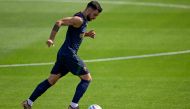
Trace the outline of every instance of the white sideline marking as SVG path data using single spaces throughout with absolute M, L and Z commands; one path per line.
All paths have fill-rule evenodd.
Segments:
M 108 1 L 104 0 L 106 1 L 100 1 L 100 3 L 108 4 L 121 5 L 129 5 L 144 6 L 148 6 L 159 7 L 174 8 L 186 9 L 190 9 L 190 5 L 177 4 L 165 3 L 160 3 L 146 2 L 142 2 L 132 1 L 134 2 L 128 1 L 110 1 L 106 0 Z M 84 1 L 80 0 L 27 0 L 28 1 L 43 2 L 63 2 L 78 3 L 86 3 L 90 1 L 86 0 L 82 0 Z M 18 1 L 22 2 L 26 2 L 26 0 L 17 0 Z
M 123 5 L 133 5 L 142 6 L 146 6 L 161 7 L 175 8 L 190 9 L 190 5 L 186 5 L 176 4 L 167 4 L 169 3 L 165 4 L 163 3 L 159 3 L 145 2 L 134 2 L 126 1 L 128 2 L 120 1 L 111 1 L 113 2 L 109 1 L 102 1 L 102 3 L 114 4 Z
M 190 53 L 190 50 L 186 50 L 184 51 L 168 52 L 163 53 L 149 54 L 141 55 L 133 56 L 117 57 L 109 58 L 95 59 L 89 60 L 85 60 L 83 61 L 87 63 L 98 62 L 104 62 L 111 61 L 122 60 L 137 59 L 144 58 L 153 57 L 164 56 L 168 56 L 181 54 L 185 54 Z M 12 67 L 16 67 L 29 66 L 42 66 L 55 64 L 52 62 L 48 63 L 39 63 L 23 64 L 16 64 L 4 65 L 0 65 L 0 68 Z

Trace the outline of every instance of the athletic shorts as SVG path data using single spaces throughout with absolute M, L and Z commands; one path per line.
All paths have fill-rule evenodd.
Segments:
M 72 72 L 71 73 L 78 76 L 88 74 L 89 72 L 84 63 L 78 56 L 68 57 L 69 56 L 64 56 L 60 57 L 58 56 L 54 66 L 52 69 L 51 74 L 57 74 L 61 73 L 62 76 L 65 76 L 68 72 Z

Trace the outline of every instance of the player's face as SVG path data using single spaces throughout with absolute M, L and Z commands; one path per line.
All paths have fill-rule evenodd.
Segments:
M 99 11 L 97 10 L 93 10 L 92 12 L 87 15 L 87 20 L 89 21 L 93 21 L 91 20 L 97 19 L 95 18 L 99 15 Z

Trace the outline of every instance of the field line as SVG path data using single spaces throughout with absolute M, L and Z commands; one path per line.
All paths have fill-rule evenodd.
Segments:
M 185 54 L 190 53 L 190 50 L 187 50 L 183 51 L 169 52 L 161 53 L 149 54 L 141 55 L 131 56 L 119 57 L 107 58 L 97 59 L 85 60 L 83 61 L 87 63 L 100 62 L 114 61 L 123 60 L 135 59 L 146 58 L 151 57 L 166 56 L 177 55 L 181 54 Z M 0 68 L 12 67 L 16 67 L 31 66 L 42 66 L 55 64 L 52 62 L 48 62 L 50 63 L 38 63 L 22 64 L 16 64 L 4 65 L 0 65 Z
M 147 2 L 130 1 L 113 1 L 103 0 L 99 2 L 105 4 L 121 5 L 126 5 L 141 6 L 145 6 L 158 7 L 173 8 L 186 9 L 190 9 L 190 5 L 179 4 L 163 3 Z M 22 2 L 32 2 L 30 1 L 35 2 L 66 2 L 70 3 L 68 2 L 73 3 L 86 3 L 90 1 L 88 0 L 82 0 L 84 1 L 80 0 L 17 0 L 15 1 Z
M 147 6 L 158 7 L 162 7 L 175 8 L 190 9 L 190 5 L 184 5 L 178 4 L 160 3 L 146 2 L 138 2 L 134 1 L 136 2 L 124 1 L 102 1 L 102 3 L 112 4 L 125 5 L 130 5 L 143 6 Z

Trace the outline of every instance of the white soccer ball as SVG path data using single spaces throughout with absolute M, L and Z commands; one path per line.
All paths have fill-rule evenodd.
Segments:
M 99 105 L 95 104 L 91 105 L 90 105 L 88 109 L 102 109 Z

